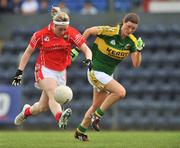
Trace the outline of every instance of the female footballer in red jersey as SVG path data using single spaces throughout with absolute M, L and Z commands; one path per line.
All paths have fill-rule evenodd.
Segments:
M 12 83 L 12 85 L 16 86 L 20 84 L 22 79 L 22 75 L 26 65 L 28 62 L 31 55 L 37 47 L 39 50 L 39 54 L 36 63 L 35 68 L 35 72 L 36 86 L 43 90 L 39 101 L 35 103 L 31 106 L 27 104 L 24 106 L 21 112 L 15 119 L 14 123 L 17 125 L 21 125 L 25 120 L 29 116 L 38 114 L 47 110 L 50 109 L 56 120 L 60 128 L 66 128 L 68 119 L 72 113 L 71 109 L 69 108 L 64 111 L 62 111 L 61 105 L 55 101 L 54 96 L 54 92 L 55 88 L 59 85 L 66 85 L 66 69 L 71 63 L 71 53 L 72 45 L 76 46 L 85 54 L 87 66 L 91 67 L 91 63 L 92 55 L 91 51 L 86 44 L 83 36 L 74 28 L 69 25 L 69 17 L 65 12 L 56 11 L 56 9 L 52 8 L 53 14 L 53 19 L 51 23 L 46 27 L 34 33 L 27 48 L 26 49 L 20 61 L 18 69 Z

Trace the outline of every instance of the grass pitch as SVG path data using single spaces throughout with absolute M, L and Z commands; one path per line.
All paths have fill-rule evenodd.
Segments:
M 115 131 L 88 132 L 88 134 L 90 141 L 88 142 L 83 142 L 75 140 L 73 136 L 75 132 L 69 131 L 64 131 L 61 130 L 57 131 L 4 131 L 0 131 L 0 148 L 180 148 L 180 132 L 144 132 L 127 131 L 123 132 L 121 131 L 113 132 Z

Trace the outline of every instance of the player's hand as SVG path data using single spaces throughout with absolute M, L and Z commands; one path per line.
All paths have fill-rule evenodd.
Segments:
M 21 84 L 22 79 L 22 75 L 23 71 L 19 69 L 18 69 L 14 77 L 13 78 L 12 85 L 15 86 L 19 86 L 17 85 Z
M 89 71 L 93 70 L 92 69 L 92 60 L 88 59 L 84 60 L 83 59 L 83 63 L 87 66 L 88 66 Z
M 75 61 L 75 60 L 79 54 L 79 50 L 77 48 L 73 48 L 71 51 L 71 60 L 72 62 Z
M 145 46 L 145 44 L 141 38 L 140 36 L 137 41 L 137 51 L 141 52 Z

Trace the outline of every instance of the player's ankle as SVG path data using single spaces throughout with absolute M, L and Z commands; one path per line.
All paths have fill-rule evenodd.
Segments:
M 77 131 L 83 134 L 87 131 L 87 128 L 83 127 L 84 126 L 80 125 L 77 127 Z
M 62 114 L 62 112 L 57 112 L 54 117 L 55 117 L 55 119 L 58 123 L 59 121 L 59 120 Z
M 104 112 L 99 108 L 97 109 L 96 110 L 94 114 L 98 117 L 101 118 L 104 114 Z
M 31 110 L 30 112 L 30 107 L 29 107 L 25 109 L 24 115 L 27 119 L 27 117 L 32 115 Z

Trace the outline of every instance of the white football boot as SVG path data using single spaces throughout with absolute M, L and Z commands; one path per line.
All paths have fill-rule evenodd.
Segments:
M 20 125 L 24 123 L 23 122 L 27 119 L 26 118 L 24 114 L 26 109 L 30 107 L 30 105 L 29 104 L 25 104 L 22 110 L 16 117 L 14 121 L 15 126 L 16 125 Z
M 60 117 L 58 125 L 59 125 L 59 128 L 61 128 L 65 129 L 67 126 L 68 121 L 72 113 L 72 110 L 69 108 L 67 108 L 64 112 L 63 110 L 61 117 Z

